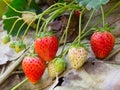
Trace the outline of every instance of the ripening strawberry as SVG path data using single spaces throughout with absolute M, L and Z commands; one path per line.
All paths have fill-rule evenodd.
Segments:
M 74 12 L 75 16 L 79 17 L 81 13 L 80 10 L 77 10 Z
M 115 40 L 114 36 L 109 32 L 107 31 L 100 31 L 93 33 L 93 35 L 91 37 L 90 41 L 91 47 L 96 57 L 100 59 L 103 59 L 108 56 L 109 52 L 110 53 L 114 46 Z
M 55 78 L 57 74 L 58 75 L 60 74 L 65 70 L 66 66 L 66 63 L 64 59 L 62 58 L 55 58 L 55 59 L 48 63 L 48 72 L 50 77 Z
M 6 44 L 9 42 L 10 42 L 10 37 L 11 36 L 7 35 L 3 37 L 2 40 L 3 43 Z
M 88 52 L 85 48 L 80 46 L 81 47 L 77 47 L 73 46 L 69 49 L 68 54 L 68 58 L 70 62 L 71 67 L 75 69 L 79 69 L 81 66 L 82 68 L 82 66 L 85 62 L 87 58 L 88 54 Z
M 58 40 L 58 38 L 56 36 L 52 35 L 48 36 L 42 37 L 41 38 L 37 38 L 34 43 L 35 52 L 44 60 L 47 61 L 51 61 L 55 56 L 57 52 L 59 43 Z
M 22 62 L 22 67 L 25 74 L 30 82 L 34 84 L 34 83 L 38 82 L 38 81 L 42 76 L 45 70 L 46 66 L 45 60 L 44 62 L 42 59 L 41 59 L 37 57 L 27 56 L 27 58 L 26 56 Z

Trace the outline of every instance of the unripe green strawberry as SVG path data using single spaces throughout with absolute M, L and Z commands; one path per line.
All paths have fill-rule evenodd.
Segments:
M 65 70 L 66 64 L 66 63 L 64 59 L 62 58 L 55 58 L 55 59 L 48 63 L 48 72 L 50 77 L 55 78 L 57 74 L 58 75 L 60 74 Z
M 83 47 L 74 47 L 74 46 L 70 48 L 68 52 L 68 57 L 72 68 L 77 69 L 78 69 L 84 64 L 86 60 L 88 55 L 88 51 Z
M 9 46 L 11 48 L 15 48 L 15 46 L 16 42 L 11 42 Z
M 2 41 L 4 44 L 8 44 L 6 43 L 10 42 L 10 37 L 11 36 L 7 35 L 3 37 Z
M 26 48 L 26 44 L 22 43 L 24 42 L 18 41 L 15 43 L 15 50 L 17 53 L 25 49 Z

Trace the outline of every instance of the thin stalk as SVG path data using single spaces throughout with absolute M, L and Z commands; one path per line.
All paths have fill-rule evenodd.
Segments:
M 57 17 L 55 16 L 57 16 L 65 11 L 65 7 L 64 7 L 62 8 L 61 8 L 55 11 L 54 14 L 52 14 L 47 20 L 46 18 L 46 23 L 44 27 L 44 32 L 46 32 L 46 29 L 49 22 L 55 18 Z
M 61 7 L 51 8 L 46 14 L 50 13 L 49 14 L 50 17 L 54 12 L 55 11 L 63 7 L 64 6 Z
M 54 15 L 58 10 L 59 12 L 61 8 L 64 8 L 62 7 L 60 8 L 59 8 L 56 10 L 55 10 L 49 14 L 49 16 Z
M 22 18 L 20 18 L 16 20 L 12 26 L 12 27 L 8 34 L 9 36 L 11 34 L 15 26 L 18 21 L 22 20 Z
M 105 15 L 105 16 L 109 16 L 119 5 L 120 7 L 120 0 L 119 2 L 115 4 L 112 8 L 110 8 L 106 14 Z M 101 22 L 101 18 L 91 27 L 93 28 Z
M 101 6 L 102 18 L 103 24 L 103 28 L 105 24 L 105 16 L 104 11 L 102 6 Z
M 115 8 L 118 8 L 116 7 L 120 6 L 120 1 L 118 2 L 109 10 L 105 16 L 109 16 L 109 14 L 111 14 Z
M 58 3 L 56 4 L 55 4 L 51 6 L 42 13 L 43 14 L 38 15 L 39 18 L 36 30 L 36 35 L 38 32 L 38 30 L 41 19 L 44 19 L 42 17 L 43 15 L 51 12 L 59 8 L 55 7 L 57 8 L 52 8 L 56 6 L 56 5 L 59 6 L 64 4 Z
M 40 22 L 42 17 L 40 16 L 37 23 L 36 32 L 36 36 L 38 33 Z
M 6 16 L 4 17 L 3 15 L 2 19 L 5 20 L 17 18 L 21 18 L 19 16 L 7 17 Z
M 80 40 L 81 35 L 82 25 L 82 17 L 84 9 L 80 14 L 79 21 L 79 33 L 78 38 L 79 36 L 78 40 L 78 44 L 80 44 L 80 42 L 81 38 Z
M 39 33 L 39 35 L 42 30 L 45 24 L 45 23 L 46 22 L 42 23 L 42 25 L 38 33 Z
M 84 33 L 86 29 L 92 18 L 95 11 L 96 10 L 93 10 L 85 26 L 82 31 L 82 33 Z
M 18 13 L 32 13 L 34 12 L 26 11 L 19 11 L 14 8 L 5 0 L 3 0 L 6 5 L 14 11 Z
M 88 30 L 83 34 L 81 35 L 80 39 L 84 38 L 86 36 L 91 32 L 97 30 L 92 28 Z M 74 39 L 73 43 L 77 41 L 79 38 L 79 36 L 78 36 Z
M 33 0 L 29 0 L 28 3 L 28 9 L 30 9 L 30 5 L 32 1 Z
M 65 31 L 65 35 L 66 33 L 64 43 L 60 56 L 62 56 L 62 54 L 64 50 L 66 43 L 68 34 L 68 30 L 70 25 L 71 20 L 74 10 L 72 10 L 69 17 L 67 25 Z
M 65 50 L 64 51 L 62 57 L 64 57 L 67 53 L 70 47 L 69 47 Z
M 88 35 L 89 33 L 96 30 L 97 29 L 91 29 L 87 30 L 82 36 L 81 34 L 81 39 Z
M 18 31 L 16 37 L 16 41 L 17 39 L 19 34 L 22 28 L 26 23 L 25 21 L 20 27 Z
M 53 7 L 57 8 L 54 6 L 62 5 L 60 6 L 64 6 L 65 5 L 61 3 L 57 3 L 53 5 L 48 8 L 42 13 L 37 16 L 42 16 L 46 14 L 50 11 L 51 11 Z M 54 10 L 53 9 L 53 11 L 54 11 Z
M 27 78 L 25 79 L 21 82 L 11 89 L 12 90 L 17 90 L 18 86 L 19 87 L 27 81 L 28 79 Z
M 45 22 L 46 22 L 46 19 L 45 18 L 41 18 L 42 21 Z
M 38 17 L 35 17 L 28 26 L 24 33 L 22 37 L 22 42 L 24 40 L 26 33 L 27 33 L 30 26 L 36 19 Z

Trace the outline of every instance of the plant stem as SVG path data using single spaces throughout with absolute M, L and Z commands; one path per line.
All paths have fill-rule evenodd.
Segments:
M 38 33 L 39 33 L 39 35 L 42 30 L 45 24 L 45 23 L 46 22 L 42 23 L 42 25 Z
M 42 17 L 40 16 L 37 23 L 36 32 L 36 36 L 37 36 L 40 23 Z
M 18 13 L 32 13 L 34 12 L 26 11 L 19 11 L 14 8 L 5 0 L 3 0 L 6 5 L 14 11 Z
M 15 90 L 27 81 L 28 79 L 27 78 L 25 79 L 21 82 L 11 89 L 11 90 Z
M 81 35 L 80 39 L 84 38 L 86 36 L 91 32 L 97 30 L 94 28 L 92 28 L 88 30 L 83 34 Z M 77 41 L 79 38 L 79 36 L 78 36 L 74 39 L 73 43 Z
M 11 34 L 16 24 L 19 20 L 22 20 L 22 18 L 20 18 L 16 20 L 12 26 L 12 27 L 8 34 L 9 36 Z
M 21 18 L 19 16 L 7 17 L 5 15 L 1 18 L 4 20 L 12 19 L 17 18 Z M 5 16 L 5 17 L 4 18 L 4 16 Z
M 84 33 L 86 29 L 92 18 L 95 11 L 96 10 L 93 10 L 85 26 L 82 31 L 82 33 Z
M 78 40 L 78 44 L 80 44 L 80 40 L 82 27 L 81 24 L 82 26 L 82 17 L 84 9 L 80 14 L 79 21 L 79 33 L 78 38 L 79 36 Z
M 44 19 L 42 18 L 43 17 L 43 15 L 46 15 L 47 13 L 49 13 L 58 9 L 58 7 L 55 8 L 53 8 L 55 6 L 60 4 L 56 4 L 50 7 L 41 14 L 38 15 L 38 18 L 39 18 L 38 23 L 37 23 L 37 28 L 36 28 L 36 36 L 38 34 L 38 29 L 39 29 L 40 21 L 41 21 L 41 19 Z M 45 19 L 44 21 L 46 21 Z M 61 5 L 61 4 L 60 5 Z
M 102 6 L 101 6 L 102 18 L 103 24 L 103 28 L 105 25 L 105 16 L 104 11 Z
M 120 1 L 118 2 L 109 10 L 105 16 L 109 16 L 109 14 L 111 14 L 115 8 L 118 8 L 116 7 L 120 6 Z
M 63 6 L 65 4 L 59 3 L 57 3 L 53 5 L 48 8 L 42 13 L 38 15 L 39 16 L 37 17 L 42 16 L 52 11 L 54 11 L 54 9 L 52 9 L 53 7 L 57 8 L 58 7 L 54 7 L 59 5 Z
M 66 43 L 68 34 L 68 30 L 70 25 L 71 20 L 74 10 L 72 10 L 69 17 L 67 25 L 65 31 L 65 37 L 64 44 L 60 55 L 61 57 L 64 50 Z
M 97 29 L 90 28 L 92 29 L 87 30 L 82 36 L 81 34 L 81 39 L 88 35 L 89 33 L 96 30 Z
M 25 21 L 20 27 L 18 31 L 16 37 L 16 41 L 22 28 L 26 23 Z
M 67 53 L 70 47 L 69 47 L 65 50 L 64 51 L 62 57 L 64 57 Z
M 28 26 L 25 31 L 22 37 L 22 42 L 24 40 L 26 33 L 27 33 L 30 26 L 36 19 L 38 17 L 35 17 Z
M 106 14 L 105 15 L 105 16 L 109 16 L 114 10 L 115 9 L 120 5 L 120 0 L 119 2 L 115 4 L 112 8 L 110 8 Z M 93 28 L 101 22 L 101 18 L 91 27 Z
M 29 0 L 28 3 L 28 9 L 30 9 L 30 7 L 32 0 Z
M 44 27 L 44 34 L 46 31 L 46 29 L 49 22 L 54 19 L 59 15 L 65 11 L 65 7 L 63 7 L 57 10 L 47 19 L 46 18 L 46 23 Z

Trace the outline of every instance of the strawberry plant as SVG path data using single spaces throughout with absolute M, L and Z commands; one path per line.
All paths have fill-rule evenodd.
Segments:
M 26 35 L 30 29 L 30 28 L 34 28 L 35 29 L 35 33 L 33 36 L 34 41 L 32 45 L 33 52 L 39 56 L 27 56 L 23 59 L 22 64 L 23 71 L 30 82 L 35 83 L 41 78 L 44 72 L 46 67 L 48 68 L 48 73 L 50 77 L 54 78 L 64 72 L 66 67 L 67 67 L 66 60 L 64 59 L 67 54 L 69 60 L 68 60 L 70 64 L 73 69 L 78 69 L 82 67 L 87 60 L 88 54 L 87 46 L 82 41 L 88 35 L 93 34 L 90 40 L 91 47 L 96 57 L 100 59 L 106 58 L 112 49 L 113 49 L 115 40 L 113 35 L 110 33 L 108 28 L 106 28 L 105 23 L 105 15 L 102 6 L 109 2 L 109 0 L 99 0 L 101 1 L 93 0 L 59 0 L 55 3 L 47 8 L 42 12 L 38 5 L 35 2 L 35 0 L 31 0 L 27 2 L 26 0 L 21 1 L 19 0 L 18 1 L 14 0 L 9 4 L 6 0 L 2 0 L 8 5 L 8 9 L 3 18 L 4 29 L 8 31 L 8 35 L 3 38 L 3 41 L 6 45 L 10 40 L 10 36 L 15 36 L 15 41 L 10 42 L 9 46 L 15 50 L 18 53 L 23 50 L 26 49 L 26 44 L 24 40 Z M 51 30 L 48 29 L 50 23 L 58 19 L 59 19 L 64 13 L 67 17 L 66 12 L 68 13 L 68 19 L 64 29 L 60 38 L 57 37 L 57 33 L 55 33 Z M 67 43 L 69 30 L 70 30 L 70 26 L 72 22 L 72 19 L 74 15 L 79 19 L 78 22 L 79 26 L 78 24 L 77 31 L 78 33 L 73 41 L 68 45 Z M 98 29 L 92 28 L 96 26 L 91 26 L 88 30 L 88 26 L 93 18 L 93 16 L 96 10 L 100 9 L 101 8 L 103 23 L 103 27 L 99 29 L 98 27 L 96 28 Z M 83 18 L 87 11 L 88 13 L 90 9 L 92 11 L 87 21 L 88 22 L 83 23 L 86 25 L 82 25 Z M 62 49 L 60 53 L 57 54 L 60 45 L 62 45 Z M 94 33 L 92 31 L 97 31 Z M 19 85 L 15 87 L 16 89 Z M 67 48 L 65 47 L 68 46 Z

